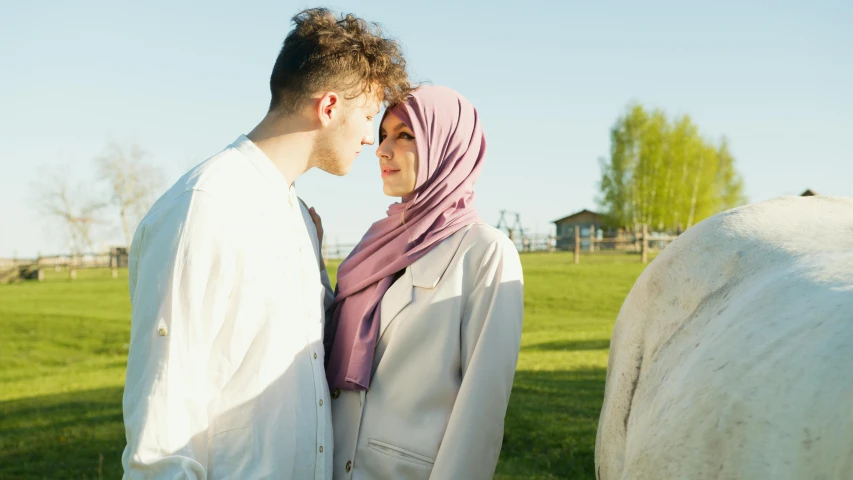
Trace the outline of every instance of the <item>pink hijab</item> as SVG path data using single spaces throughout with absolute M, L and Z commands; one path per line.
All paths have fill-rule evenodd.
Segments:
M 394 280 L 394 275 L 425 255 L 436 245 L 464 227 L 480 220 L 473 206 L 475 182 L 480 174 L 485 156 L 486 142 L 475 107 L 456 91 L 441 86 L 421 86 L 403 102 L 387 110 L 398 116 L 414 133 L 419 163 L 415 191 L 389 207 L 386 217 L 373 224 L 353 251 L 339 267 L 335 300 L 328 315 L 325 339 L 327 378 L 331 389 L 365 390 L 369 388 L 375 348 L 380 326 L 380 302 Z

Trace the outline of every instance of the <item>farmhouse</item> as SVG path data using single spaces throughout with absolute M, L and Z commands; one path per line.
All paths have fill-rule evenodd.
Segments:
M 602 214 L 586 209 L 553 221 L 556 226 L 556 238 L 555 247 L 559 250 L 574 249 L 575 226 L 579 229 L 580 242 L 582 250 L 589 250 L 589 243 L 591 237 L 597 240 L 608 239 L 627 239 L 623 229 L 613 227 L 607 224 L 606 217 Z M 613 248 L 618 248 L 618 244 L 610 243 L 597 244 L 602 247 Z

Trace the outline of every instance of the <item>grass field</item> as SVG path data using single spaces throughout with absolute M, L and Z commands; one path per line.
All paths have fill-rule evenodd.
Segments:
M 129 310 L 126 271 L 115 281 L 108 270 L 81 271 L 73 284 L 65 274 L 50 274 L 44 283 L 28 283 L 0 286 L 0 479 L 121 478 L 120 458 L 124 445 L 121 403 L 129 330 Z M 643 269 L 636 255 L 599 255 L 583 257 L 581 265 L 573 265 L 571 253 L 522 255 L 525 275 L 525 321 L 521 352 L 506 422 L 504 443 L 496 479 L 592 479 L 595 432 L 603 391 L 610 332 L 624 297 Z

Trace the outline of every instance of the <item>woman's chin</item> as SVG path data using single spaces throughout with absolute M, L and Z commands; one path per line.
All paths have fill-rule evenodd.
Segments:
M 405 197 L 411 194 L 412 190 L 403 189 L 390 187 L 386 185 L 383 189 L 384 194 L 390 197 L 398 197 L 400 198 Z

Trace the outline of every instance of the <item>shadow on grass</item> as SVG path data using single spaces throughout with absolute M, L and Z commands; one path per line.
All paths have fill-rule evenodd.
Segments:
M 116 387 L 0 402 L 0 478 L 29 479 L 100 479 L 113 479 L 122 477 L 121 455 L 125 445 L 124 428 L 122 418 L 122 388 Z
M 591 339 L 589 340 L 566 340 L 542 343 L 526 346 L 521 349 L 525 351 L 559 351 L 563 350 L 570 351 L 601 350 L 609 349 L 610 343 L 610 339 Z
M 604 392 L 605 368 L 589 368 L 569 371 L 517 371 L 515 378 L 506 420 L 504 441 L 496 478 L 503 479 L 551 478 L 586 479 L 594 478 L 594 451 L 596 430 Z
M 103 479 L 122 478 L 120 458 L 125 444 L 121 407 L 122 388 L 101 389 L 0 402 L 0 478 L 29 479 Z M 501 479 L 561 478 L 576 479 L 594 478 L 594 448 L 596 428 L 603 396 L 605 369 L 591 368 L 568 371 L 520 371 L 516 373 L 506 420 L 504 441 L 496 478 Z

